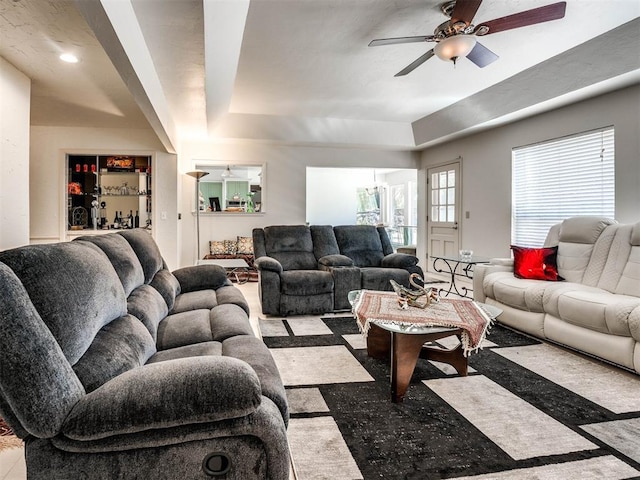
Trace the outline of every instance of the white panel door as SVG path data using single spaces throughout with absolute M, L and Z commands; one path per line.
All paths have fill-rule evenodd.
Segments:
M 460 162 L 453 163 L 428 169 L 427 182 L 427 234 L 428 256 L 457 255 L 459 251 L 460 235 L 459 225 L 460 213 L 460 195 L 461 189 Z M 433 262 L 429 260 L 429 271 L 433 271 Z

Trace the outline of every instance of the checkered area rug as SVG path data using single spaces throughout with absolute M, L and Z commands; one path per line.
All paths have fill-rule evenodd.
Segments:
M 530 338 L 498 325 L 493 326 L 480 352 L 470 355 L 470 374 L 463 378 L 447 365 L 419 360 L 403 404 L 390 402 L 389 364 L 367 356 L 365 343 L 353 317 L 290 317 L 286 319 L 268 319 L 260 321 L 263 338 L 273 354 L 286 387 L 292 414 L 288 432 L 293 460 L 299 480 L 320 479 L 501 479 L 624 479 L 640 477 L 640 377 L 600 362 Z M 452 348 L 455 336 L 437 341 L 443 348 Z

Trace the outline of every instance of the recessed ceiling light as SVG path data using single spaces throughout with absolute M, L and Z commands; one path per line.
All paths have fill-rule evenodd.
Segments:
M 69 63 L 76 63 L 79 61 L 77 57 L 75 55 L 68 53 L 63 53 L 65 54 L 61 54 L 59 58 L 63 61 Z

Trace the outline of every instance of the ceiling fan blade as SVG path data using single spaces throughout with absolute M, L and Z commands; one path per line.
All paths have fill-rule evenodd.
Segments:
M 492 63 L 499 58 L 496 54 L 480 43 L 476 41 L 476 44 L 466 58 L 468 59 L 479 67 L 482 68 Z
M 415 43 L 433 41 L 435 41 L 435 36 L 428 35 L 426 36 L 419 36 L 403 37 L 380 39 L 375 39 L 371 41 L 368 45 L 370 47 L 375 46 L 390 45 L 394 44 Z
M 451 15 L 451 24 L 461 21 L 469 25 L 473 19 L 479 7 L 483 0 L 456 0 L 455 6 L 453 11 Z
M 393 77 L 403 76 L 411 72 L 415 69 L 421 65 L 434 55 L 433 48 L 424 54 L 395 75 Z
M 545 22 L 565 17 L 566 3 L 564 1 L 503 17 L 479 24 L 475 29 L 478 35 L 485 35 L 521 27 Z M 478 30 L 482 30 L 488 28 L 487 33 L 478 32 Z

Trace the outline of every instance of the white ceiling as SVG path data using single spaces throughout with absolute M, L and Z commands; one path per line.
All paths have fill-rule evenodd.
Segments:
M 455 67 L 434 57 L 405 77 L 393 75 L 431 48 L 431 43 L 366 47 L 375 38 L 432 34 L 435 27 L 446 20 L 435 0 L 185 0 L 1 0 L 0 5 L 0 55 L 32 79 L 32 124 L 134 128 L 151 126 L 171 152 L 185 139 L 228 138 L 250 141 L 368 146 L 378 148 L 414 149 L 481 128 L 640 81 L 640 2 L 636 0 L 567 0 L 566 18 L 486 36 L 478 39 L 501 58 L 483 69 L 462 58 Z M 555 0 L 483 0 L 473 24 L 551 3 Z M 76 65 L 62 64 L 56 56 L 63 51 L 74 51 L 82 60 Z

